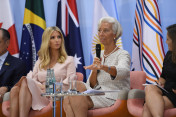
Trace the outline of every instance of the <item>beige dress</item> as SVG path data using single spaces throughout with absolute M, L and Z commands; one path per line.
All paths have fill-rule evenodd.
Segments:
M 105 59 L 103 56 L 104 51 L 101 51 L 102 54 L 101 55 L 102 62 L 101 64 L 109 66 L 115 66 L 116 68 L 117 74 L 114 80 L 112 80 L 110 74 L 102 70 L 97 74 L 97 78 L 98 84 L 94 89 L 101 90 L 129 90 L 130 88 L 130 56 L 128 52 L 124 50 L 120 49 L 119 49 L 110 55 Z M 116 93 L 106 93 L 105 95 L 101 96 L 90 96 L 94 104 L 94 108 L 99 108 L 106 107 L 110 106 L 114 104 L 118 96 L 118 92 Z M 89 80 L 89 78 L 85 84 L 87 90 L 92 89 L 90 86 Z
M 47 71 L 43 69 L 41 71 L 39 68 L 40 59 L 39 61 L 38 59 L 34 67 L 33 72 L 29 72 L 27 76 L 27 80 L 29 89 L 32 95 L 32 109 L 35 110 L 40 110 L 49 104 L 50 102 L 48 98 L 44 97 L 40 96 L 42 95 L 40 94 L 45 92 L 45 89 L 41 89 L 40 86 L 41 85 L 45 85 Z M 64 63 L 56 63 L 55 66 L 51 69 L 54 69 L 55 76 L 56 80 L 57 81 L 59 82 L 61 78 L 63 79 L 63 83 L 68 84 L 68 80 L 69 76 L 75 75 L 76 74 L 76 70 L 74 62 L 74 58 L 70 56 L 69 55 Z

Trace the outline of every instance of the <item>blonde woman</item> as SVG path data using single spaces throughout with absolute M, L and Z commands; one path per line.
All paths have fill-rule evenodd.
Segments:
M 46 71 L 49 67 L 50 68 L 54 69 L 56 81 L 60 81 L 60 78 L 63 78 L 63 83 L 68 83 L 68 77 L 75 74 L 76 72 L 73 57 L 69 56 L 67 56 L 64 45 L 64 39 L 62 34 L 59 28 L 57 27 L 48 27 L 44 32 L 42 38 L 42 42 L 41 47 L 38 53 L 39 59 L 37 60 L 33 70 L 33 72 L 29 72 L 26 78 L 24 77 L 13 87 L 10 93 L 10 116 L 13 117 L 27 117 L 31 108 L 34 110 L 40 110 L 49 104 L 51 102 L 46 98 L 41 96 L 41 93 L 45 92 Z

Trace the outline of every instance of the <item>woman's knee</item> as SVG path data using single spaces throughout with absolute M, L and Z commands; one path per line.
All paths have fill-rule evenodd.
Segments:
M 27 81 L 26 79 L 23 79 L 21 85 L 22 89 L 24 89 L 28 88 Z
M 13 86 L 10 92 L 10 97 L 12 97 L 12 98 L 17 95 L 19 94 L 19 92 L 20 88 L 18 86 L 14 86 L 14 88 Z
M 77 84 L 77 90 L 81 92 L 85 91 L 86 90 L 87 90 L 83 82 L 78 81 Z
M 83 101 L 85 96 L 69 96 L 65 98 L 64 101 L 64 105 L 68 105 L 72 106 L 75 105 L 73 106 L 80 105 L 80 102 L 85 102 Z
M 155 85 L 149 85 L 145 87 L 145 94 L 148 95 L 152 93 L 157 93 L 162 94 L 162 91 Z

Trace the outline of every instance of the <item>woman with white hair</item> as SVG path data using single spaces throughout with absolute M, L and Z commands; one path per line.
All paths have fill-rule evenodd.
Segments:
M 91 89 L 102 90 L 129 90 L 130 86 L 130 80 L 129 82 L 130 74 L 130 56 L 127 51 L 124 50 L 117 47 L 116 44 L 117 39 L 122 35 L 122 31 L 121 27 L 119 23 L 115 18 L 109 17 L 104 17 L 102 18 L 101 18 L 98 24 L 98 36 L 101 44 L 104 45 L 104 50 L 101 51 L 101 54 L 100 59 L 97 57 L 94 58 L 93 64 L 89 66 L 86 66 L 83 68 L 92 70 L 90 75 L 86 83 L 80 82 L 78 83 L 78 87 L 77 87 L 80 92 Z M 117 99 L 118 93 L 106 93 L 105 95 L 101 96 L 74 96 L 66 97 L 64 100 L 64 108 L 67 117 L 87 117 L 87 113 L 89 109 L 99 108 L 106 107 L 113 105 Z

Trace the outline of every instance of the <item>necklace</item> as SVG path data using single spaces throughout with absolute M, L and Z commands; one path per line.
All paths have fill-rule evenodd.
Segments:
M 103 54 L 104 58 L 106 58 L 114 52 L 118 47 L 116 46 L 117 47 L 108 54 L 107 55 Z

